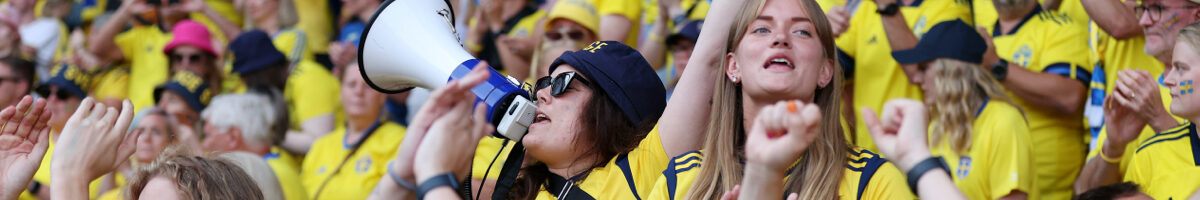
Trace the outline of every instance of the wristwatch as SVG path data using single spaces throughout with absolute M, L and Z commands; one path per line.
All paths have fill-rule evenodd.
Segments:
M 897 2 L 893 2 L 885 5 L 884 8 L 876 10 L 877 13 L 883 16 L 893 16 L 900 12 L 900 6 Z
M 911 169 L 906 173 L 908 185 L 914 194 L 918 194 L 918 183 L 921 177 L 926 173 L 932 170 L 937 169 L 942 169 L 948 172 L 948 168 L 943 160 L 939 157 L 930 157 L 923 160 L 917 164 Z
M 1004 81 L 1007 75 L 1008 71 L 1009 62 L 1003 59 L 1001 59 L 994 63 L 990 69 L 990 71 L 995 79 L 999 81 Z
M 455 190 L 459 189 L 458 188 L 458 181 L 453 173 L 445 173 L 430 178 L 427 180 L 419 184 L 418 189 L 417 195 L 418 199 L 424 199 L 425 194 L 437 188 L 446 187 L 450 187 Z

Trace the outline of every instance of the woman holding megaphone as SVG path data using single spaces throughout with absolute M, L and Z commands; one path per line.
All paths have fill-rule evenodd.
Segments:
M 674 142 L 665 142 L 655 131 L 651 131 L 666 105 L 665 90 L 654 71 L 636 50 L 618 42 L 599 40 L 580 50 L 563 53 L 550 66 L 551 75 L 538 80 L 535 89 L 538 105 L 536 118 L 522 141 L 530 159 L 508 194 L 510 199 L 561 199 L 587 197 L 605 199 L 634 199 L 642 197 L 665 168 L 668 154 L 664 147 Z M 479 110 L 475 110 L 477 117 L 464 121 L 476 97 L 468 90 L 486 78 L 484 67 L 477 67 L 470 74 L 437 90 L 410 126 L 404 142 L 390 168 L 390 175 L 378 184 L 373 197 L 415 196 L 433 199 L 441 190 L 451 196 L 467 172 L 473 149 L 479 138 L 491 132 Z

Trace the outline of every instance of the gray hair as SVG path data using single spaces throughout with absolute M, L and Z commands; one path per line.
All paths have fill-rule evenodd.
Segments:
M 271 133 L 271 126 L 279 117 L 268 97 L 259 94 L 251 93 L 243 94 L 230 94 L 220 95 L 213 98 L 212 103 L 203 111 L 202 115 L 208 124 L 218 128 L 221 131 L 228 131 L 231 127 L 236 127 L 241 131 L 244 142 L 252 148 L 267 147 L 273 144 Z

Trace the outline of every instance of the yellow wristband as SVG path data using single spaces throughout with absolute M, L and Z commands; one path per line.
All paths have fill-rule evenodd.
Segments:
M 1121 157 L 1113 158 L 1107 157 L 1102 149 L 1100 152 L 1098 152 L 1100 158 L 1102 158 L 1105 162 L 1110 163 L 1119 163 L 1121 160 L 1123 156 Z

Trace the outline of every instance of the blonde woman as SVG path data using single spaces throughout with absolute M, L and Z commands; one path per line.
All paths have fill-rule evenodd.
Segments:
M 664 135 L 676 132 L 704 133 L 703 150 L 685 153 L 674 158 L 648 198 L 657 199 L 716 199 L 741 182 L 743 178 L 766 177 L 785 177 L 784 193 L 796 193 L 799 199 L 900 199 L 913 198 L 897 168 L 877 154 L 848 145 L 840 124 L 841 69 L 835 62 L 833 36 L 827 20 L 817 3 L 811 0 L 751 0 L 747 1 L 716 1 L 711 7 L 705 30 L 701 34 L 690 64 L 681 81 L 664 115 L 660 130 Z M 787 100 L 796 106 L 784 106 L 788 111 L 813 109 L 812 124 L 803 125 L 796 120 L 774 120 L 786 122 L 787 131 L 775 132 L 771 135 L 805 135 L 807 139 L 794 144 L 801 147 L 795 160 L 783 165 L 766 165 L 755 162 L 742 163 L 750 156 L 743 153 L 768 147 L 746 145 L 751 130 L 760 129 L 755 119 L 784 117 L 764 110 L 768 105 Z M 712 96 L 711 108 L 704 106 L 707 101 L 689 105 L 675 104 L 678 99 L 708 99 Z M 710 114 L 706 118 L 686 115 L 697 112 Z M 681 106 L 694 108 L 685 112 Z
M 924 90 L 924 103 L 930 108 L 929 147 L 932 156 L 940 158 L 958 187 L 970 199 L 1039 199 L 1031 151 L 1032 147 L 1027 120 L 1022 111 L 1017 108 L 998 81 L 987 71 L 979 65 L 987 48 L 986 42 L 975 29 L 960 20 L 937 23 L 913 49 L 894 51 L 893 56 L 901 64 L 915 64 L 923 76 L 912 79 Z

